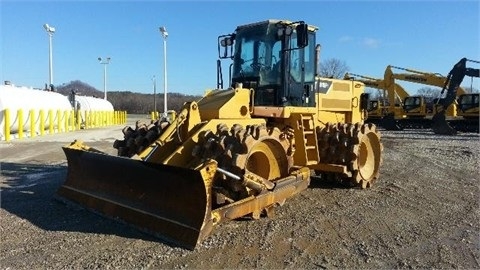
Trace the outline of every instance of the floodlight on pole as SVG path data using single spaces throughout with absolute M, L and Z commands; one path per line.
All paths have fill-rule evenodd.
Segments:
M 156 96 L 156 78 L 154 74 L 152 79 L 153 85 L 153 90 L 154 98 L 153 96 L 154 104 L 154 114 L 156 118 L 157 113 Z
M 53 35 L 55 32 L 55 28 L 49 25 L 49 24 L 45 24 L 43 25 L 49 36 L 49 86 L 51 87 L 53 84 L 53 65 L 52 46 L 52 39 Z
M 104 65 L 104 99 L 107 100 L 107 66 L 110 62 L 111 58 L 109 57 L 107 57 L 104 59 L 100 57 L 98 57 L 98 61 L 102 64 Z
M 166 118 L 167 112 L 167 52 L 167 47 L 166 42 L 168 35 L 168 33 L 165 27 L 164 26 L 160 26 L 159 29 L 164 39 L 163 45 L 164 53 L 163 51 L 164 57 L 164 115 Z

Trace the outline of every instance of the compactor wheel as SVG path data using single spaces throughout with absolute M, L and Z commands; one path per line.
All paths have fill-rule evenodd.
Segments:
M 134 155 L 140 153 L 157 140 L 169 124 L 166 120 L 159 120 L 153 121 L 153 119 L 149 125 L 141 121 L 137 121 L 134 130 L 131 126 L 126 126 L 122 131 L 124 135 L 124 140 L 116 140 L 113 145 L 114 149 L 118 149 L 118 156 L 132 157 Z
M 248 171 L 262 178 L 273 182 L 277 179 L 288 176 L 293 163 L 293 156 L 286 153 L 291 152 L 291 146 L 286 134 L 282 133 L 278 128 L 267 128 L 266 125 L 252 125 L 244 128 L 240 125 L 235 125 L 230 128 L 226 125 L 220 124 L 217 128 L 216 132 L 206 132 L 200 137 L 198 146 L 194 149 L 194 155 L 203 159 L 213 159 L 217 161 L 219 167 L 241 177 Z M 240 181 L 231 179 L 225 176 L 223 179 L 217 179 L 216 184 L 222 187 L 219 192 L 224 194 L 234 201 L 259 192 L 241 185 Z
M 321 162 L 330 163 L 343 165 L 347 166 L 349 175 L 338 175 L 337 177 L 342 182 L 349 183 L 362 188 L 368 188 L 374 183 L 379 176 L 379 170 L 382 160 L 382 155 L 383 147 L 380 141 L 380 135 L 373 123 L 363 124 L 342 124 L 328 124 L 319 131 L 319 145 Z

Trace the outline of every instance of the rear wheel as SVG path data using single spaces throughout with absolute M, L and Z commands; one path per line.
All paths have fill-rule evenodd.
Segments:
M 320 152 L 320 159 L 322 163 L 327 163 L 343 165 L 347 166 L 348 175 L 336 174 L 337 181 L 364 188 L 368 188 L 376 181 L 379 176 L 379 170 L 382 160 L 382 156 L 383 147 L 380 141 L 380 135 L 377 131 L 375 125 L 370 123 L 366 124 L 328 124 L 319 130 L 318 135 L 318 141 Z

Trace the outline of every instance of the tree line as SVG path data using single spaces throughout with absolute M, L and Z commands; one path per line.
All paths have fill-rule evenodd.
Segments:
M 126 111 L 131 114 L 148 114 L 156 108 L 158 112 L 163 112 L 164 108 L 164 94 L 156 94 L 155 99 L 153 94 L 136 93 L 129 91 L 109 91 L 107 94 L 107 100 L 112 103 L 115 110 Z M 92 86 L 79 80 L 75 80 L 57 87 L 55 91 L 56 91 L 64 95 L 70 95 L 74 91 L 77 95 L 98 97 L 99 98 L 103 98 L 104 92 L 99 90 Z M 178 112 L 183 106 L 184 102 L 194 101 L 198 101 L 202 96 L 188 95 L 173 93 L 167 93 L 167 110 L 174 110 Z

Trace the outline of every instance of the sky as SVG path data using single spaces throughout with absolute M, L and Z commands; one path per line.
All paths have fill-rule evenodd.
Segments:
M 301 20 L 318 27 L 317 43 L 321 44 L 321 60 L 335 58 L 345 61 L 351 73 L 381 78 L 387 65 L 392 65 L 446 75 L 455 63 L 464 57 L 480 61 L 480 1 L 262 1 L 38 1 L 0 0 L 0 63 L 0 79 L 2 83 L 7 80 L 18 86 L 41 88 L 49 81 L 49 37 L 43 26 L 46 22 L 56 29 L 52 39 L 53 71 L 53 84 L 58 86 L 79 79 L 103 92 L 104 66 L 99 63 L 98 57 L 111 57 L 111 62 L 107 66 L 107 91 L 128 91 L 153 94 L 154 76 L 158 93 L 164 91 L 164 40 L 159 30 L 159 26 L 165 26 L 169 34 L 166 41 L 167 57 L 167 91 L 185 94 L 200 95 L 206 90 L 216 88 L 217 36 L 233 33 L 236 26 L 269 19 Z M 422 85 L 405 84 L 404 88 L 413 95 Z M 473 87 L 480 88 L 476 80 Z M 470 84 L 470 80 L 465 79 L 464 83 Z

